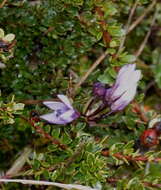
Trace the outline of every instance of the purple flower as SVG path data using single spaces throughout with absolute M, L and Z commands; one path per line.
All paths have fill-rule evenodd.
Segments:
M 67 96 L 63 95 L 57 95 L 57 96 L 61 101 L 62 102 L 48 101 L 43 102 L 43 104 L 50 108 L 52 110 L 54 110 L 54 112 L 40 116 L 40 118 L 41 118 L 49 122 L 49 123 L 56 124 L 66 124 L 71 122 L 76 119 L 80 116 L 80 113 L 75 110 L 72 106 Z
M 105 102 L 107 102 L 109 106 L 110 104 L 111 110 L 112 111 L 118 111 L 122 110 L 133 100 L 136 93 L 137 85 L 137 84 L 141 77 L 141 71 L 139 70 L 135 70 L 136 65 L 134 64 L 129 64 L 124 66 L 123 66 L 120 70 L 117 76 L 116 82 L 115 83 L 112 87 L 107 89 L 106 91 L 105 98 L 104 96 Z

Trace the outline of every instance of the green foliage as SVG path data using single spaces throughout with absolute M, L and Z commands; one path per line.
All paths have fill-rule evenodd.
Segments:
M 22 110 L 24 109 L 24 104 L 20 103 L 18 103 L 14 102 L 14 95 L 9 103 L 4 103 L 1 99 L 0 104 L 0 122 L 4 124 L 13 124 L 15 122 L 14 119 L 14 115 L 18 115 L 22 114 Z
M 140 151 L 134 146 L 142 133 L 148 126 L 149 121 L 160 116 L 161 76 L 161 55 L 160 30 L 161 6 L 159 1 L 140 23 L 127 35 L 126 26 L 134 1 L 130 0 L 113 1 L 109 0 L 27 0 L 17 1 L 8 0 L 0 10 L 0 42 L 7 43 L 7 49 L 0 47 L 0 61 L 5 64 L 5 68 L 0 66 L 0 86 L 2 94 L 0 101 L 0 172 L 5 173 L 21 155 L 24 147 L 31 147 L 32 153 L 28 155 L 21 170 L 15 172 L 15 176 L 21 178 L 53 181 L 67 184 L 71 183 L 86 185 L 104 190 L 136 190 L 159 189 L 155 184 L 161 184 L 160 161 L 154 163 L 154 158 L 160 158 L 160 144 L 149 151 Z M 89 122 L 84 113 L 92 96 L 92 86 L 94 82 L 99 81 L 109 86 L 113 85 L 120 67 L 134 62 L 141 71 L 143 77 L 139 84 L 138 93 L 134 101 L 122 112 L 114 113 L 109 116 L 95 122 Z M 67 94 L 73 101 L 73 106 L 82 114 L 78 120 L 66 125 L 52 125 L 36 118 L 49 111 L 41 103 L 46 100 L 54 100 L 56 94 Z M 108 52 L 107 56 L 87 78 L 77 92 L 76 96 L 73 95 L 74 87 L 87 72 L 103 52 Z M 130 25 L 142 15 L 153 1 L 149 0 L 139 0 Z M 1 189 L 31 189 L 32 187 L 21 185 L 5 184 Z M 136 53 L 141 46 L 145 36 L 150 29 L 151 33 L 139 58 Z M 150 28 L 151 19 L 156 9 L 157 12 L 155 24 Z M 146 161 L 134 160 L 138 157 L 147 157 Z M 140 106 L 140 111 L 134 109 L 135 102 Z M 120 46 L 126 35 L 125 43 L 120 50 Z M 103 155 L 102 151 L 108 151 L 108 155 Z M 98 101 L 93 109 L 100 105 Z M 32 118 L 34 109 L 36 116 Z M 117 152 L 122 157 L 116 157 Z M 35 185 L 34 189 L 41 189 Z M 147 118 L 147 122 L 143 116 Z

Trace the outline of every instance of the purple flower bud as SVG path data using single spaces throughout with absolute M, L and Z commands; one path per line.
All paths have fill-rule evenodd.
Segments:
M 105 100 L 110 106 L 112 111 L 118 111 L 122 110 L 133 100 L 136 93 L 137 85 L 137 84 L 141 77 L 141 71 L 139 70 L 135 70 L 136 65 L 134 64 L 129 64 L 124 66 L 120 69 L 120 70 L 117 76 L 115 84 L 110 88 L 108 89 L 106 89 Z
M 100 82 L 96 82 L 95 84 L 94 82 L 93 89 L 93 94 L 98 97 L 100 98 L 104 97 L 104 96 L 106 92 L 105 84 L 104 84 Z
M 72 106 L 67 96 L 63 95 L 57 95 L 61 102 L 50 101 L 46 101 L 42 103 L 52 110 L 54 110 L 54 112 L 40 116 L 40 118 L 41 118 L 49 122 L 49 123 L 56 124 L 64 124 L 64 125 L 71 122 L 76 119 L 80 116 L 80 113 L 72 107 Z

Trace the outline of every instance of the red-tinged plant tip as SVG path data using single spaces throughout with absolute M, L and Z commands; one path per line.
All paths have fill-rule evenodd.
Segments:
M 71 122 L 76 119 L 80 116 L 80 113 L 72 107 L 72 106 L 67 96 L 63 95 L 57 95 L 61 102 L 50 101 L 46 101 L 42 103 L 52 110 L 54 110 L 54 112 L 47 114 L 39 116 L 41 117 L 39 118 L 43 119 L 52 124 L 62 124 L 64 125 Z

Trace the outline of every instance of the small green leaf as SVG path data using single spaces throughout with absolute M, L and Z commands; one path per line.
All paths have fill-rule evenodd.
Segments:
M 108 28 L 107 29 L 111 36 L 116 37 L 120 37 L 124 35 L 125 35 L 125 31 L 119 26 L 118 26 L 112 25 L 114 26 L 108 26 Z
M 73 131 L 76 132 L 82 131 L 86 126 L 86 124 L 81 122 L 77 123 L 77 125 L 73 127 Z
M 41 165 L 39 160 L 34 160 L 33 167 L 34 171 L 35 170 L 39 169 L 40 165 Z
M 129 63 L 136 61 L 136 57 L 133 55 L 126 55 L 120 58 L 120 59 L 122 62 Z
M 60 128 L 55 128 L 51 131 L 53 132 L 51 133 L 54 138 L 59 138 L 60 132 Z
M 13 105 L 13 110 L 15 111 L 19 110 L 23 110 L 25 105 L 22 103 L 18 103 Z
M 57 170 L 56 170 L 52 172 L 51 179 L 53 181 L 55 181 L 58 176 L 58 174 Z
M 97 40 L 100 40 L 102 37 L 103 33 L 102 32 L 98 32 L 96 36 Z
M 117 42 L 113 40 L 110 42 L 110 47 L 113 48 L 118 46 Z

